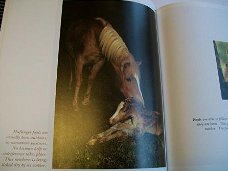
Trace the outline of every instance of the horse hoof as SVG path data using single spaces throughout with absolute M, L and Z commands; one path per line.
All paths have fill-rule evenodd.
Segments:
M 96 144 L 96 140 L 94 139 L 92 139 L 88 141 L 86 145 L 93 146 Z
M 77 107 L 73 107 L 75 112 L 79 111 L 79 108 Z
M 88 105 L 89 103 L 89 99 L 85 98 L 82 102 L 83 105 Z
M 79 111 L 79 109 L 78 104 L 73 102 L 73 109 L 75 112 Z

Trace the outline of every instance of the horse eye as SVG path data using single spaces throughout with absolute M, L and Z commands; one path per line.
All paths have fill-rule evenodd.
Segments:
M 126 81 L 131 82 L 131 78 L 130 77 L 125 79 L 128 80 Z
M 123 67 L 125 69 L 130 66 L 130 62 L 128 62 L 124 64 Z
M 129 82 L 131 82 L 135 80 L 134 76 L 130 76 L 125 79 Z
M 127 106 L 123 108 L 122 107 L 123 112 L 127 112 L 129 109 L 129 107 Z
M 124 111 L 122 112 L 127 112 L 127 108 L 126 108 L 122 110 Z

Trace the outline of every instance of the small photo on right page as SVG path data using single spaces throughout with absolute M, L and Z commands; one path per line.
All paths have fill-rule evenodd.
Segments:
M 223 100 L 228 100 L 228 42 L 218 41 L 213 41 L 214 45 L 216 59 L 218 72 L 219 80 L 220 84 L 221 96 Z

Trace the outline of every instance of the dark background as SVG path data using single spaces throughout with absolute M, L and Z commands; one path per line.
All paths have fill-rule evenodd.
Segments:
M 0 28 L 1 30 L 1 26 L 3 15 L 5 4 L 5 0 L 0 0 Z
M 53 168 L 121 168 L 154 167 L 164 166 L 164 149 L 161 142 L 162 136 L 145 135 L 139 139 L 137 138 L 129 138 L 123 141 L 113 140 L 109 142 L 89 148 L 85 146 L 86 143 L 91 136 L 106 130 L 110 127 L 108 120 L 115 111 L 117 106 L 124 98 L 115 83 L 116 77 L 116 73 L 108 61 L 104 65 L 96 77 L 95 83 L 92 89 L 91 102 L 88 106 L 84 106 L 80 105 L 80 112 L 74 112 L 72 106 L 74 88 L 69 91 L 68 86 L 70 75 L 70 64 L 64 47 L 65 37 L 67 31 L 70 25 L 80 19 L 101 17 L 108 21 L 119 34 L 136 60 L 143 62 L 140 68 L 141 76 L 141 88 L 145 103 L 146 109 L 157 111 L 162 113 L 162 109 L 160 83 L 156 28 L 155 21 L 155 15 L 153 11 L 147 7 L 138 3 L 114 1 L 72 1 L 66 0 L 63 4 L 59 53 L 56 100 L 55 125 L 53 163 Z M 86 86 L 86 82 L 89 71 L 89 67 L 85 67 L 83 73 L 83 82 L 79 97 L 82 99 Z

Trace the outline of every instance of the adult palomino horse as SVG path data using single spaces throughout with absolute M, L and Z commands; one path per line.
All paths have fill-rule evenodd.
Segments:
M 86 90 L 82 104 L 87 105 L 90 99 L 91 91 L 94 80 L 98 72 L 103 65 L 106 59 L 111 63 L 120 79 L 120 89 L 125 97 L 134 97 L 138 102 L 144 103 L 143 97 L 141 92 L 139 79 L 140 79 L 139 67 L 133 56 L 129 51 L 126 45 L 122 39 L 119 35 L 113 28 L 110 23 L 101 18 L 97 18 L 95 19 L 79 21 L 78 23 L 71 26 L 68 32 L 66 44 L 67 51 L 75 66 L 75 75 L 76 83 L 73 101 L 73 106 L 75 111 L 79 110 L 78 109 L 78 96 L 82 80 L 82 70 L 84 65 L 88 64 L 92 64 L 92 68 L 89 75 L 88 80 L 87 90 Z M 72 72 L 71 77 L 72 79 Z
M 162 127 L 162 123 L 160 114 L 158 112 L 150 111 L 146 110 L 144 106 L 140 103 L 136 101 L 132 98 L 128 98 L 123 102 L 120 103 L 114 115 L 110 118 L 110 122 L 113 126 L 111 127 L 107 130 L 103 132 L 91 137 L 87 144 L 90 145 L 94 145 L 98 143 L 102 143 L 110 140 L 116 138 L 123 137 L 132 136 L 136 134 L 141 134 L 148 133 L 156 135 L 161 135 L 163 131 Z

